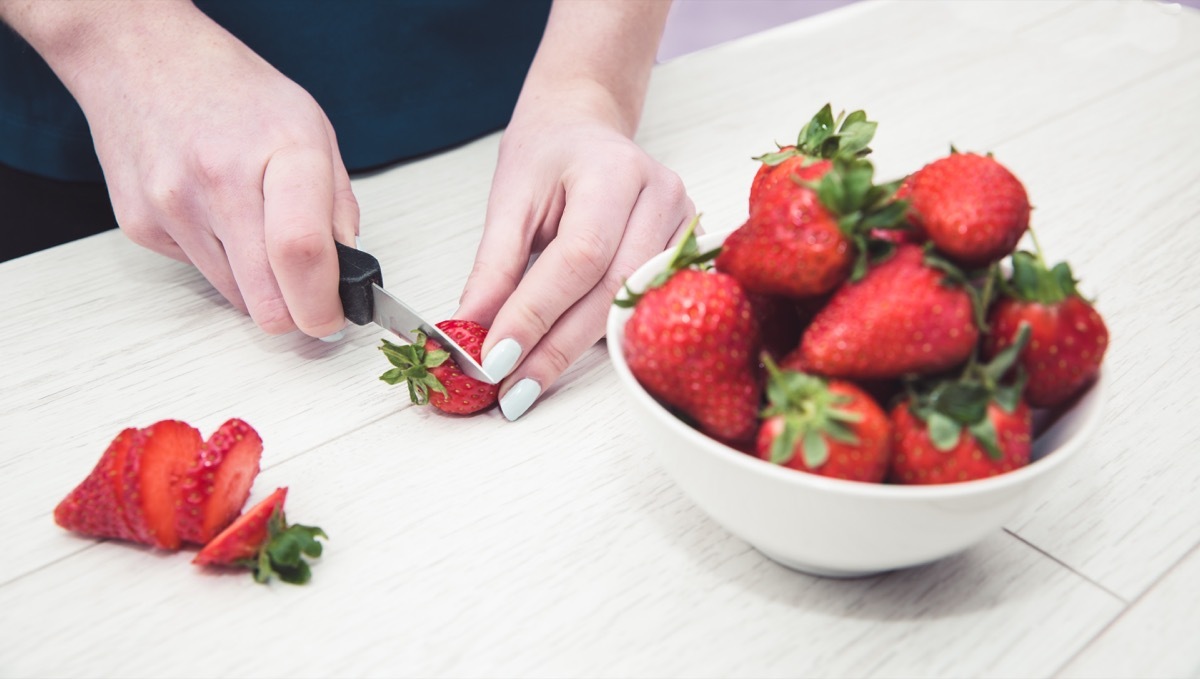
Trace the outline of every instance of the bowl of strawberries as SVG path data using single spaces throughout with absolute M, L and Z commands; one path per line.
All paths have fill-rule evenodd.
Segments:
M 802 128 L 796 144 L 757 158 L 762 164 L 751 186 L 749 217 L 736 229 L 696 236 L 692 228 L 676 246 L 650 260 L 629 278 L 609 314 L 606 336 L 614 369 L 664 468 L 690 498 L 719 524 L 784 566 L 822 576 L 853 577 L 924 564 L 967 549 L 996 531 L 1037 498 L 1077 454 L 1100 420 L 1104 399 L 1102 363 L 1109 336 L 1102 317 L 1080 293 L 1068 264 L 1047 265 L 1029 227 L 1030 203 L 1021 182 L 991 155 L 953 152 L 892 183 L 876 184 L 867 146 L 876 128 L 861 110 L 835 119 L 828 105 Z M 1033 249 L 1017 249 L 1027 238 Z

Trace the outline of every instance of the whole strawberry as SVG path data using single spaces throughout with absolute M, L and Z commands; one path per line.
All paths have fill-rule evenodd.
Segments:
M 1012 345 L 1022 325 L 1029 325 L 1032 339 L 1017 359 L 1028 375 L 1025 397 L 1031 406 L 1038 407 L 1055 407 L 1068 401 L 1096 378 L 1109 342 L 1109 334 L 1105 322 L 1092 305 L 1078 294 L 1075 280 L 1068 264 L 1063 262 L 1050 269 L 1045 264 L 1039 247 L 1036 254 L 1022 251 L 1013 255 L 1011 277 L 989 315 L 989 331 L 984 340 L 984 356 L 992 357 Z
M 758 328 L 751 302 L 737 280 L 717 271 L 689 268 L 712 257 L 712 253 L 698 254 L 693 233 L 689 231 L 676 253 L 664 281 L 655 281 L 649 290 L 616 303 L 635 307 L 624 328 L 625 358 L 632 373 L 650 394 L 694 421 L 699 430 L 728 443 L 751 439 L 756 431 L 759 402 L 759 386 L 757 376 Z
M 380 348 L 394 367 L 381 375 L 379 379 L 394 385 L 403 381 L 407 383 L 412 402 L 418 405 L 430 404 L 447 413 L 464 415 L 476 413 L 492 407 L 497 403 L 498 386 L 479 381 L 465 375 L 438 342 L 418 332 L 416 342 L 402 346 L 383 339 Z M 437 327 L 459 344 L 472 358 L 479 360 L 487 329 L 473 321 L 450 319 L 436 323 Z
M 829 477 L 866 482 L 882 482 L 889 467 L 890 449 L 890 428 L 887 416 L 873 399 L 851 382 L 839 380 L 828 381 L 805 373 L 779 369 L 767 355 L 764 360 L 770 375 L 767 385 L 768 406 L 763 412 L 763 420 L 757 436 L 756 453 L 760 458 L 798 470 Z
M 989 155 L 956 152 L 923 167 L 907 179 L 901 193 L 910 202 L 908 221 L 952 260 L 965 267 L 980 267 L 995 262 L 1011 253 L 1028 227 L 1031 208 L 1025 188 L 1011 172 Z
M 785 358 L 784 367 L 800 367 L 827 377 L 860 380 L 891 379 L 905 376 L 938 373 L 964 363 L 970 356 L 979 336 L 971 293 L 968 286 L 953 281 L 951 275 L 927 262 L 922 247 L 906 244 L 898 245 L 891 258 L 872 267 L 860 281 L 847 283 L 837 290 L 807 328 L 797 348 Z
M 868 236 L 872 231 L 897 224 L 904 214 L 904 205 L 890 200 L 896 185 L 873 185 L 873 167 L 868 160 L 839 155 L 831 162 L 825 161 L 802 168 L 788 180 L 778 182 L 766 188 L 746 223 L 728 236 L 716 261 L 717 268 L 735 277 L 748 292 L 800 299 L 827 294 L 849 277 L 858 278 L 865 271 L 869 252 Z M 808 182 L 819 173 L 819 183 Z
M 1019 371 L 1015 383 L 1003 384 L 999 381 L 1008 372 L 1029 335 L 1026 329 L 1018 336 L 1017 343 L 985 365 L 970 363 L 959 378 L 941 380 L 914 390 L 891 410 L 892 440 L 892 461 L 887 480 L 901 484 L 935 484 L 959 482 L 995 476 L 1027 465 L 1030 461 L 1032 434 L 1031 410 L 1022 398 L 1023 376 Z

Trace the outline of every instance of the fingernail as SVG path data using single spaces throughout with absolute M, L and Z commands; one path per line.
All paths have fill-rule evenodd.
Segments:
M 513 338 L 505 338 L 495 345 L 484 359 L 482 365 L 484 372 L 493 377 L 500 379 L 506 376 L 512 371 L 520 357 L 522 352 L 521 346 Z
M 355 244 L 356 249 L 360 250 L 362 249 L 361 242 L 361 237 L 360 237 L 356 235 L 355 240 Z
M 525 413 L 541 393 L 541 388 L 537 381 L 530 378 L 526 378 L 521 380 L 508 391 L 500 401 L 500 407 L 503 414 L 509 421 L 514 421 Z
M 345 325 L 343 328 L 331 334 L 324 337 L 318 338 L 323 342 L 331 343 L 339 341 L 344 338 L 345 332 Z

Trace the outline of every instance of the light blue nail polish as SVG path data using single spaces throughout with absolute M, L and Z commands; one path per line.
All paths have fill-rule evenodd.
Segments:
M 482 365 L 484 372 L 497 379 L 501 379 L 509 374 L 517 364 L 522 352 L 522 347 L 513 338 L 505 338 L 495 345 L 484 358 Z
M 362 248 L 362 244 L 361 237 L 357 236 L 355 238 L 355 245 L 356 249 L 361 250 Z
M 324 337 L 318 338 L 323 342 L 331 343 L 339 341 L 344 338 L 345 332 L 345 325 L 343 325 L 343 328 L 331 334 Z
M 534 379 L 526 378 L 521 380 L 508 391 L 500 401 L 500 407 L 503 414 L 509 421 L 514 421 L 525 413 L 541 393 L 541 387 Z

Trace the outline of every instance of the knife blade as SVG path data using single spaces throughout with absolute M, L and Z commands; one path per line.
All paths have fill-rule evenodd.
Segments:
M 490 384 L 496 384 L 499 380 L 488 375 L 481 365 L 456 342 L 433 323 L 428 321 L 412 308 L 383 287 L 382 270 L 378 260 L 367 252 L 336 243 L 339 265 L 339 293 L 346 318 L 357 325 L 376 324 L 412 343 L 416 341 L 418 331 L 435 340 L 449 353 L 461 371 L 469 377 Z

